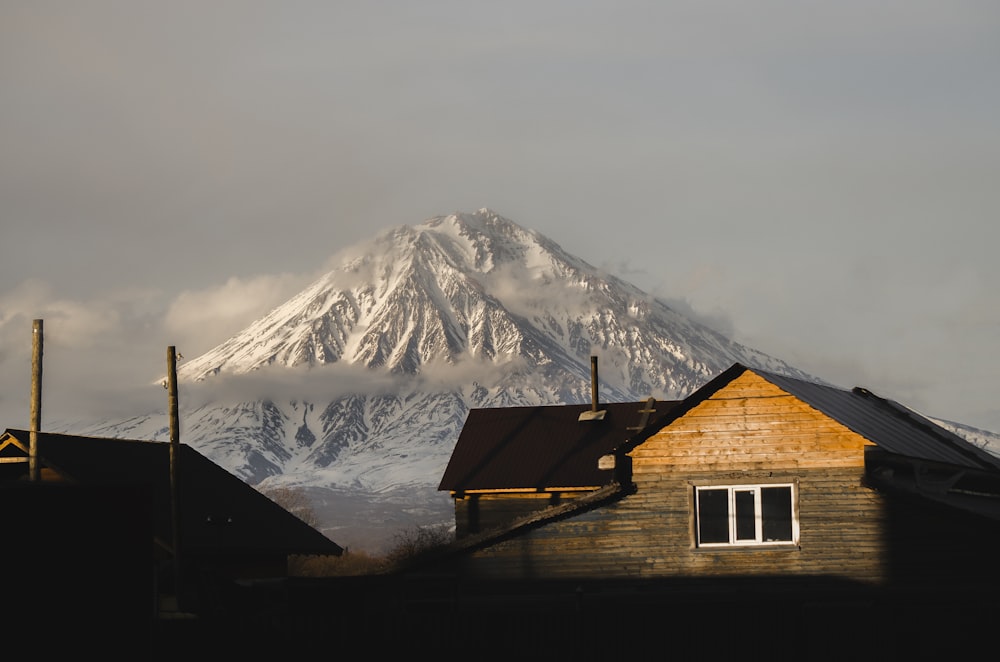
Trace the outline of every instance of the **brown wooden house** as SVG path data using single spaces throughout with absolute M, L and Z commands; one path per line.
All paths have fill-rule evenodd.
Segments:
M 186 606 L 200 607 L 210 593 L 229 583 L 287 576 L 289 558 L 298 555 L 340 556 L 343 548 L 264 495 L 189 446 L 181 443 L 172 465 L 170 443 L 90 437 L 38 432 L 36 451 L 40 479 L 29 482 L 30 431 L 9 428 L 0 435 L 0 490 L 5 496 L 6 532 L 20 543 L 6 547 L 9 553 L 23 560 L 45 552 L 47 548 L 67 546 L 59 567 L 74 563 L 75 554 L 69 549 L 82 546 L 115 554 L 121 564 L 139 568 L 141 583 L 160 596 L 177 594 L 172 584 L 179 579 Z M 84 503 L 103 504 L 84 509 Z
M 1000 540 L 1000 459 L 905 407 L 860 388 L 846 390 L 778 375 L 736 364 L 680 403 L 652 404 L 657 413 L 639 431 L 632 427 L 640 418 L 637 404 L 609 406 L 605 424 L 614 422 L 618 429 L 592 448 L 571 440 L 589 422 L 576 420 L 577 406 L 471 412 L 440 486 L 451 491 L 456 501 L 457 543 L 444 555 L 449 570 L 463 577 L 516 580 L 651 580 L 733 586 L 737 582 L 839 583 L 865 587 L 901 587 L 907 590 L 1000 588 L 1000 563 L 993 554 Z M 563 476 L 563 461 L 590 465 L 572 470 L 575 477 L 589 470 L 589 480 L 571 480 Z M 544 502 L 544 509 L 522 506 L 529 497 Z

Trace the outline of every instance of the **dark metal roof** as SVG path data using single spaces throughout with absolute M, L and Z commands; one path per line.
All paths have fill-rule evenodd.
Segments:
M 179 516 L 182 546 L 188 551 L 203 554 L 341 554 L 341 547 L 249 485 L 185 444 L 179 444 L 178 470 Z M 152 492 L 155 536 L 167 544 L 173 540 L 172 529 L 169 442 L 127 440 L 38 432 L 37 437 L 40 464 L 75 482 L 94 485 L 139 484 L 147 486 Z M 27 449 L 31 434 L 26 430 L 7 429 L 3 435 L 11 435 Z
M 754 372 L 875 444 L 881 449 L 897 455 L 975 469 L 1000 470 L 1000 459 L 986 451 L 895 401 L 881 397 L 861 387 L 847 390 L 758 370 Z
M 609 484 L 613 478 L 613 471 L 598 468 L 598 460 L 635 435 L 643 422 L 660 417 L 676 402 L 652 401 L 602 404 L 597 408 L 606 412 L 601 420 L 579 420 L 593 410 L 591 405 L 552 405 L 500 408 L 482 408 L 470 410 L 438 489 L 451 491 L 596 487 Z

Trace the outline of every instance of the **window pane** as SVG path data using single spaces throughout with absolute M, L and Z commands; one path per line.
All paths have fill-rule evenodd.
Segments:
M 728 489 L 710 489 L 708 490 L 698 490 L 698 511 L 699 543 L 724 543 L 729 542 L 728 503 Z
M 763 541 L 792 541 L 792 511 L 791 488 L 786 486 L 762 488 Z
M 750 540 L 756 540 L 755 509 L 755 499 L 753 490 L 735 490 L 735 496 L 736 518 L 736 538 L 741 541 Z

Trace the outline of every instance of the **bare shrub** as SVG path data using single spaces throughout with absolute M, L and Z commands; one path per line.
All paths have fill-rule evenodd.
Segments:
M 381 557 L 375 557 L 363 552 L 352 552 L 345 549 L 342 555 L 338 557 L 328 556 L 298 556 L 289 558 L 289 572 L 290 576 L 307 577 L 324 577 L 369 575 L 379 573 L 385 566 L 385 559 Z
M 428 556 L 452 542 L 454 538 L 452 528 L 447 525 L 433 525 L 435 526 L 414 527 L 406 529 L 394 535 L 392 545 L 386 556 L 387 563 L 398 564 L 418 558 Z
M 428 557 L 454 540 L 453 529 L 445 524 L 426 527 L 417 526 L 403 530 L 393 536 L 393 544 L 387 553 L 381 556 L 362 551 L 352 552 L 346 548 L 340 557 L 326 556 L 294 556 L 289 558 L 289 572 L 290 576 L 309 577 L 325 577 L 375 575 L 405 565 L 410 562 Z

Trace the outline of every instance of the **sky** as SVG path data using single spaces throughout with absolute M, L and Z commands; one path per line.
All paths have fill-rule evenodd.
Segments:
M 33 319 L 43 320 L 42 422 L 86 416 L 141 415 L 167 404 L 163 390 L 149 387 L 166 371 L 168 346 L 191 358 L 220 343 L 307 285 L 337 252 L 394 226 L 486 207 L 553 240 L 568 252 L 634 284 L 740 342 L 845 388 L 862 386 L 932 416 L 1000 432 L 1000 71 L 1000 5 L 992 0 L 780 1 L 445 1 L 66 1 L 0 0 L 0 428 L 29 426 Z

